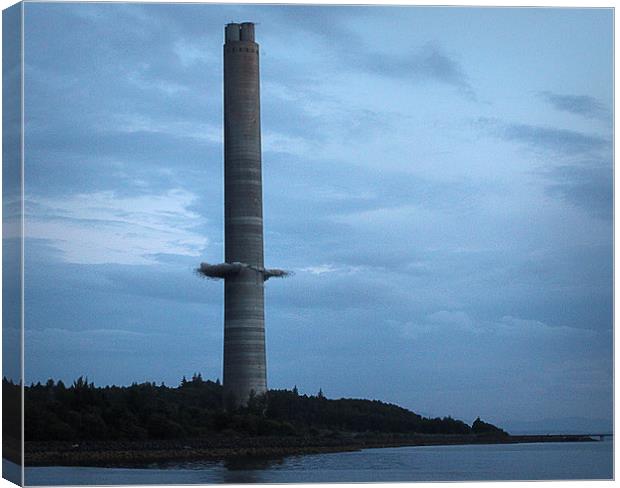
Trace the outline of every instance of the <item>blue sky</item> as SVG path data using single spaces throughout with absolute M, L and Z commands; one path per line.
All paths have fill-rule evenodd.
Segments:
M 478 415 L 508 427 L 526 421 L 573 418 L 610 421 L 612 414 L 612 13 L 610 9 L 536 9 L 27 3 L 25 7 L 26 215 L 26 380 L 85 376 L 99 384 L 163 381 L 173 385 L 196 370 L 211 378 L 221 377 L 223 285 L 192 274 L 199 262 L 223 260 L 222 59 L 223 26 L 229 21 L 255 21 L 260 42 L 266 266 L 294 270 L 293 278 L 268 281 L 266 295 L 268 378 L 270 388 L 299 388 L 301 392 L 382 399 L 428 415 L 452 415 L 470 422 Z

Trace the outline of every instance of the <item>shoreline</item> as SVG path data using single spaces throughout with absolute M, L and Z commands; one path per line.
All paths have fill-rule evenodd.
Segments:
M 419 446 L 532 443 L 551 442 L 597 442 L 593 437 L 582 435 L 525 435 L 503 436 L 475 435 L 380 435 L 352 435 L 337 437 L 255 437 L 241 438 L 223 437 L 204 439 L 197 439 L 150 441 L 87 441 L 78 443 L 66 442 L 39 442 L 29 441 L 25 443 L 25 463 L 26 467 L 53 466 L 130 467 L 137 468 L 157 463 L 163 464 L 187 461 L 217 461 L 247 458 L 280 458 L 291 456 L 358 451 L 362 449 Z

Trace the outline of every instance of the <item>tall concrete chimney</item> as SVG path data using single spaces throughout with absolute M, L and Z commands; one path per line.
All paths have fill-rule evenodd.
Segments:
M 224 60 L 224 159 L 225 195 L 225 263 L 215 264 L 201 263 L 198 273 L 210 278 L 221 278 L 225 279 L 224 304 L 224 399 L 227 407 L 245 405 L 252 394 L 261 395 L 267 392 L 264 311 L 264 282 L 271 277 L 283 277 L 289 273 L 276 269 L 265 269 L 263 259 L 263 233 L 259 73 L 259 47 L 254 38 L 254 23 L 229 23 L 225 29 Z
M 259 46 L 254 41 L 254 24 L 246 22 L 241 24 L 227 24 L 224 48 L 224 153 L 225 201 L 225 262 L 230 263 L 243 263 L 247 265 L 236 274 L 225 277 L 224 308 L 224 369 L 223 380 L 225 402 L 245 404 L 252 391 L 257 395 L 267 392 L 264 312 L 263 239 L 259 69 Z

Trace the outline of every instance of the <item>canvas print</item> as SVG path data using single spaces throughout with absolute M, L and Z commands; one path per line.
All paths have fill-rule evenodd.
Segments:
M 3 12 L 3 478 L 27 486 L 613 479 L 613 8 L 550 8 L 119 3 L 21 2 Z

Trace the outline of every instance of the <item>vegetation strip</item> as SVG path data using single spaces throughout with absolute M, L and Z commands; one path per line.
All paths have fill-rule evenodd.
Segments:
M 278 457 L 385 447 L 490 443 L 587 441 L 593 439 L 583 436 L 509 436 L 505 431 L 478 418 L 471 425 L 451 417 L 426 418 L 399 406 L 375 400 L 351 399 L 327 399 L 321 390 L 315 395 L 301 395 L 296 387 L 291 390 L 270 390 L 266 396 L 252 397 L 246 407 L 233 409 L 223 408 L 222 387 L 218 381 L 206 381 L 198 373 L 190 380 L 183 379 L 177 388 L 152 383 L 99 387 L 81 377 L 68 387 L 51 379 L 45 384 L 33 384 L 24 388 L 25 406 L 25 458 L 27 465 L 140 465 L 180 460 L 215 460 L 246 456 Z M 5 457 L 18 460 L 21 451 L 18 440 L 22 431 L 18 422 L 6 422 L 5 415 L 3 444 Z M 20 410 L 22 387 L 4 379 L 3 384 L 3 407 L 6 412 Z

